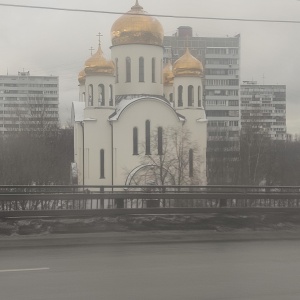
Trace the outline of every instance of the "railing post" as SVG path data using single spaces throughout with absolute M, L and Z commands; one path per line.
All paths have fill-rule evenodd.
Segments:
M 104 209 L 104 200 L 102 197 L 100 200 L 100 209 Z M 104 193 L 104 188 L 102 185 L 100 188 L 100 193 Z

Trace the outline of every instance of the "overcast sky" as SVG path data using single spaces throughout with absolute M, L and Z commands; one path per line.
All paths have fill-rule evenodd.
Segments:
M 110 58 L 110 30 L 113 23 L 119 16 L 106 14 L 86 13 L 6 7 L 0 6 L 0 52 L 1 56 L 0 75 L 16 75 L 18 71 L 30 71 L 31 75 L 54 75 L 60 77 L 60 116 L 63 123 L 70 119 L 71 102 L 78 99 L 78 83 L 77 78 L 79 71 L 83 68 L 85 60 L 90 56 L 89 47 L 97 48 L 98 40 L 97 35 L 99 31 L 103 34 L 102 43 L 102 48 L 107 58 Z M 254 80 L 261 84 L 283 84 L 287 86 L 287 124 L 289 133 L 300 133 L 300 78 L 299 74 L 300 66 L 300 24 L 200 20 L 167 18 L 158 18 L 165 30 L 165 35 L 172 35 L 179 26 L 186 25 L 193 27 L 194 35 L 203 36 L 215 36 L 220 37 L 241 34 L 241 81 L 248 80 Z M 207 17 L 293 20 L 300 21 L 300 0 L 186 0 L 182 1 L 166 0 L 139 0 L 140 4 L 147 12 L 155 14 L 182 15 Z M 0 0 L 0 3 L 43 6 L 104 11 L 127 12 L 136 0 Z

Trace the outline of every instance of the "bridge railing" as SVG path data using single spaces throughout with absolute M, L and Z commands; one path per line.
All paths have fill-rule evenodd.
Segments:
M 184 208 L 269 208 L 300 208 L 300 186 L 272 186 L 268 187 L 254 186 L 71 186 L 67 186 L 0 186 L 0 216 L 8 212 L 37 211 L 41 212 L 50 211 L 79 211 L 113 209 L 119 208 L 126 209 L 144 209 L 155 208 L 159 209 Z

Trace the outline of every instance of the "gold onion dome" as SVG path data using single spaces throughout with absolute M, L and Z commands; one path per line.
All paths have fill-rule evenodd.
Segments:
M 136 4 L 130 10 L 115 21 L 111 29 L 112 46 L 118 45 L 137 44 L 157 45 L 162 46 L 163 42 L 164 32 L 162 26 L 158 20 L 153 17 L 148 15 L 143 9 L 143 7 L 139 5 L 138 0 L 136 0 Z
M 171 62 L 169 61 L 166 65 L 163 70 L 163 84 L 166 85 L 173 85 L 174 78 L 173 69 Z
M 107 60 L 104 56 L 100 46 L 99 46 L 98 50 L 85 62 L 85 68 L 84 70 L 87 75 L 99 74 L 104 75 L 113 75 L 114 73 L 115 67 L 113 61 L 109 60 Z
M 80 84 L 84 84 L 86 79 L 86 74 L 84 69 L 80 71 L 78 75 L 78 80 Z
M 174 64 L 173 69 L 174 76 L 195 76 L 199 77 L 203 75 L 203 66 L 201 62 L 191 54 L 188 48 L 187 47 L 185 54 L 178 59 Z

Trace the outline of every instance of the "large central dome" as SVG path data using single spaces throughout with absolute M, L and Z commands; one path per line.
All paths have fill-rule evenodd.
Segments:
M 135 5 L 131 9 L 130 11 L 123 15 L 118 19 L 114 23 L 111 30 L 112 44 L 114 46 L 119 45 L 136 44 L 140 44 L 155 45 L 162 46 L 163 44 L 164 31 L 159 21 L 153 17 L 149 16 L 143 9 L 143 7 L 139 5 L 138 0 L 137 0 Z

